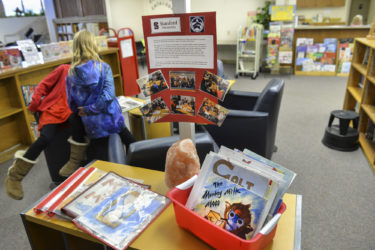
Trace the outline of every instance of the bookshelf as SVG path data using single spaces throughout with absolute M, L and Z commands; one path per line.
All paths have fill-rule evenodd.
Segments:
M 356 111 L 359 115 L 359 134 L 360 132 L 359 141 L 364 153 L 375 172 L 375 135 L 374 131 L 375 117 L 375 40 L 369 40 L 365 38 L 356 38 L 354 44 L 354 49 L 352 63 L 348 79 L 344 102 L 343 109 Z
M 85 29 L 89 30 L 91 32 L 95 35 L 99 35 L 100 29 L 104 28 L 108 28 L 107 20 L 106 16 L 102 16 L 96 15 L 98 16 L 73 17 L 63 18 L 54 19 L 53 21 L 55 25 L 57 40 L 60 41 L 64 41 L 73 40 L 74 34 L 80 30 Z
M 64 58 L 58 60 L 50 61 L 43 64 L 35 65 L 25 68 L 17 68 L 6 70 L 0 73 L 0 133 L 3 137 L 0 141 L 0 163 L 4 162 L 12 158 L 14 154 L 17 150 L 26 148 L 35 140 L 33 132 L 31 128 L 31 123 L 35 121 L 33 115 L 27 110 L 21 88 L 23 86 L 37 84 L 52 71 L 61 64 L 69 64 L 72 58 Z M 100 52 L 102 59 L 110 65 L 113 73 L 116 95 L 123 95 L 122 79 L 121 75 L 119 57 L 117 48 L 110 48 Z

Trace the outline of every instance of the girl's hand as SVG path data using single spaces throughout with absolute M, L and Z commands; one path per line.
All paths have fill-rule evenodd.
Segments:
M 83 107 L 78 107 L 78 112 L 79 110 L 78 115 L 80 116 L 84 116 L 88 115 L 84 112 Z

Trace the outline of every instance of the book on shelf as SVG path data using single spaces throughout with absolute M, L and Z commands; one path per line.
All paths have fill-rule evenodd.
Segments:
M 7 48 L 7 52 L 9 57 L 10 63 L 12 67 L 17 67 L 22 66 L 22 59 L 21 54 L 18 48 L 16 46 L 14 47 L 9 47 Z
M 133 109 L 138 108 L 144 105 L 144 103 L 140 101 L 135 100 L 134 98 L 122 96 L 118 96 L 117 99 L 119 103 L 122 110 L 122 112 L 126 112 Z
M 258 166 L 263 164 L 256 161 L 246 163 L 236 160 L 231 154 L 235 151 L 227 152 L 220 150 L 219 154 L 211 152 L 207 155 L 204 161 L 200 172 L 187 200 L 186 207 L 192 210 L 212 223 L 244 239 L 250 239 L 258 233 L 265 222 L 275 197 L 279 188 L 279 181 L 281 181 L 281 174 L 274 171 L 267 173 L 266 168 Z
M 70 57 L 72 56 L 72 52 L 68 41 L 61 41 L 59 42 L 60 52 L 60 56 L 64 58 L 66 57 Z
M 27 40 L 19 40 L 17 41 L 18 49 L 21 51 L 25 61 L 23 63 L 24 65 L 22 66 L 27 66 L 36 64 L 40 64 L 43 63 L 43 59 L 41 55 L 40 55 L 34 42 L 30 39 L 25 39 Z
M 363 65 L 365 65 L 365 67 L 368 63 L 370 52 L 370 48 L 368 47 L 367 46 L 363 57 L 362 64 Z
M 34 94 L 35 90 L 35 88 L 38 86 L 36 85 L 22 85 L 21 88 L 25 104 L 25 106 L 28 106 L 30 103 L 32 99 L 32 95 Z
M 4 69 L 11 68 L 11 63 L 8 53 L 6 49 L 0 49 L 0 69 Z
M 103 194 L 102 189 L 106 190 L 107 195 L 98 202 L 94 198 L 92 203 L 87 206 L 84 212 L 73 220 L 73 223 L 82 230 L 115 249 L 123 249 L 130 245 L 160 214 L 169 204 L 170 200 L 166 197 L 150 190 L 141 185 L 117 175 L 110 171 L 99 181 L 99 185 L 95 184 L 80 196 L 91 196 L 93 191 L 97 198 L 99 193 Z M 119 183 L 119 177 L 123 179 Z

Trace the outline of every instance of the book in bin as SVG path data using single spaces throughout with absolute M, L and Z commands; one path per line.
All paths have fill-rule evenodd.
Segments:
M 250 239 L 258 233 L 266 220 L 268 214 L 273 202 L 279 188 L 278 177 L 279 173 L 273 171 L 272 175 L 266 174 L 260 166 L 254 166 L 263 164 L 253 160 L 254 167 L 250 167 L 243 164 L 226 155 L 210 152 L 206 157 L 194 186 L 187 200 L 186 207 L 192 210 L 212 223 L 246 240 Z

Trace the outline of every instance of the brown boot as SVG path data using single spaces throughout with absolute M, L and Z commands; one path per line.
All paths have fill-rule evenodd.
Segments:
M 87 146 L 88 146 L 88 142 L 86 142 L 82 143 L 74 141 L 71 136 L 68 140 L 68 141 L 71 145 L 70 158 L 68 162 L 60 169 L 59 174 L 64 177 L 68 177 L 80 167 L 82 161 L 85 159 Z
M 23 191 L 21 183 L 22 180 L 27 174 L 36 162 L 37 161 L 30 160 L 24 157 L 23 156 L 26 151 L 24 150 L 20 150 L 15 153 L 15 160 L 11 167 L 8 170 L 8 175 L 6 179 L 5 180 L 5 189 L 8 196 L 14 199 L 19 200 L 23 199 Z

